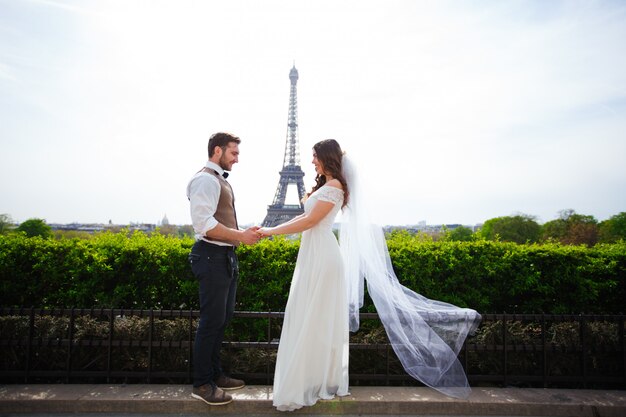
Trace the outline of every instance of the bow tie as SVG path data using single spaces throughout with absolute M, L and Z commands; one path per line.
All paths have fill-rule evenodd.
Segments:
M 229 175 L 230 174 L 224 171 L 223 174 L 221 174 L 225 180 Z M 220 175 L 218 171 L 216 170 L 212 170 L 216 173 L 214 174 Z

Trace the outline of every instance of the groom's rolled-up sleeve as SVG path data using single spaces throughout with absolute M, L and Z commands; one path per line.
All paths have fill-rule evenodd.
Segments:
M 201 175 L 194 179 L 189 186 L 189 196 L 192 225 L 197 236 L 205 236 L 208 231 L 216 227 L 218 222 L 214 217 L 219 199 L 221 189 L 218 180 L 212 176 L 206 175 Z

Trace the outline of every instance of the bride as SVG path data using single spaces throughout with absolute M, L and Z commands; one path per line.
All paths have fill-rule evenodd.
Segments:
M 393 271 L 382 229 L 369 221 L 361 187 L 354 166 L 333 138 L 317 142 L 313 147 L 313 161 L 317 181 L 304 202 L 304 213 L 279 226 L 259 229 L 257 233 L 264 237 L 280 234 L 303 233 L 287 304 L 278 351 L 273 390 L 273 405 L 280 411 L 290 411 L 315 404 L 317 400 L 349 395 L 348 388 L 349 331 L 355 331 L 359 328 L 358 314 L 363 302 L 363 282 L 367 279 L 368 290 L 396 354 L 407 372 L 413 377 L 447 395 L 463 398 L 469 396 L 469 388 L 464 371 L 457 357 L 466 337 L 476 329 L 481 318 L 476 311 L 425 298 L 400 284 Z M 331 229 L 339 209 L 343 209 L 343 220 L 340 233 L 340 246 Z
M 260 229 L 256 232 L 264 236 L 303 232 L 299 251 L 286 309 L 278 351 L 273 390 L 273 404 L 280 411 L 292 410 L 315 404 L 318 399 L 330 399 L 336 395 L 343 396 L 348 395 L 348 366 L 349 344 L 347 289 L 342 259 L 337 240 L 332 231 L 333 222 L 338 212 L 348 201 L 349 191 L 341 170 L 342 152 L 338 143 L 331 139 L 314 144 L 313 162 L 317 176 L 316 183 L 304 204 L 305 213 L 276 227 Z

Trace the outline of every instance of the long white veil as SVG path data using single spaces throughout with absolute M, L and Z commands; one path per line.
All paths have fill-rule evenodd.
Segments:
M 367 203 L 353 162 L 344 154 L 342 163 L 349 194 L 348 203 L 343 212 L 339 239 L 348 284 L 350 332 L 359 329 L 359 309 L 363 306 L 364 278 L 367 282 L 368 290 L 394 350 L 407 373 L 427 385 L 449 396 L 465 399 L 471 391 L 463 368 L 457 357 L 466 337 L 475 331 L 481 320 L 480 314 L 471 309 L 458 307 L 447 303 L 429 299 L 401 285 L 393 270 L 382 228 L 372 223 L 367 213 Z

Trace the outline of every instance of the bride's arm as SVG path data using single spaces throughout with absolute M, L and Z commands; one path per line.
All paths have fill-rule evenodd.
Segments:
M 301 214 L 291 219 L 286 222 L 280 224 L 279 226 L 282 226 L 290 224 L 296 221 L 305 215 L 306 214 Z
M 258 229 L 257 233 L 266 236 L 281 234 L 290 234 L 302 232 L 313 227 L 321 221 L 334 207 L 334 203 L 326 201 L 317 201 L 310 212 L 302 214 L 287 222 L 275 227 Z

